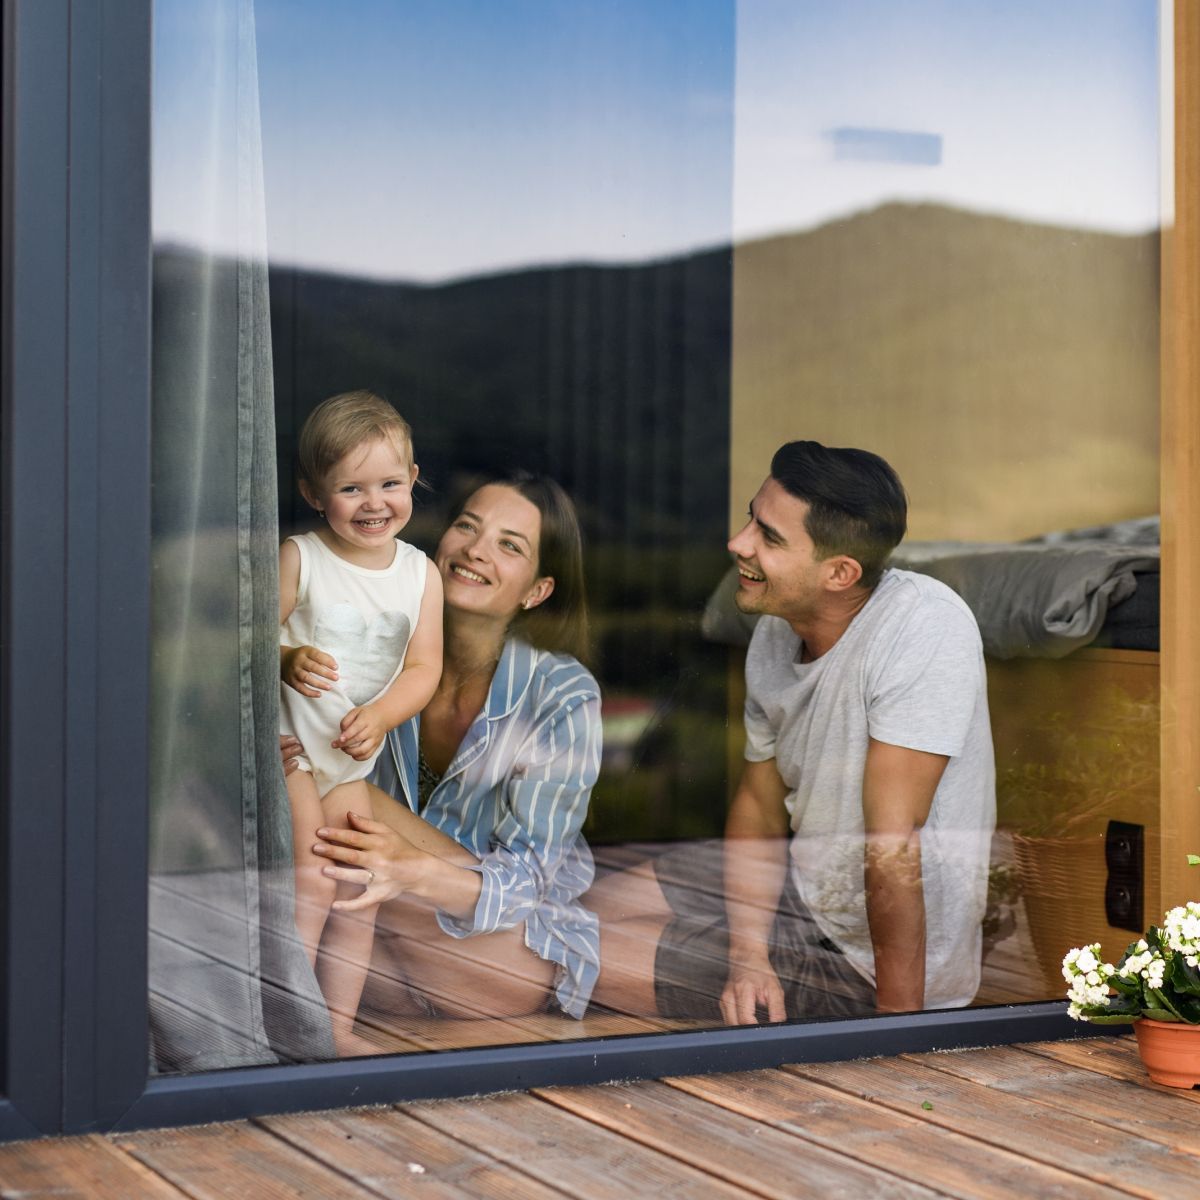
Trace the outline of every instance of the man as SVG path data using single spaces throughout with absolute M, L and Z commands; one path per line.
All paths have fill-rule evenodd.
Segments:
M 799 441 L 782 446 L 749 509 L 747 525 L 728 543 L 739 569 L 737 607 L 759 617 L 746 659 L 746 759 L 721 843 L 691 844 L 598 884 L 585 900 L 601 917 L 601 975 L 593 999 L 620 1011 L 718 1018 L 734 1025 L 807 1016 L 842 1016 L 967 1005 L 978 987 L 990 841 L 995 819 L 994 770 L 981 642 L 972 614 L 955 594 L 936 580 L 884 566 L 906 529 L 906 495 L 891 466 L 872 453 Z

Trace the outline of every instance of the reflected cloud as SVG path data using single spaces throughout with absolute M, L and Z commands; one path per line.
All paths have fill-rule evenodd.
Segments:
M 942 137 L 937 134 L 886 129 L 844 127 L 831 130 L 824 135 L 832 147 L 834 160 L 933 166 L 941 165 L 942 158 Z

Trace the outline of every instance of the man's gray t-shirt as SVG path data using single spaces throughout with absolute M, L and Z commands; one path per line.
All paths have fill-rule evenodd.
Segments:
M 874 957 L 865 907 L 862 784 L 869 739 L 950 757 L 920 836 L 926 920 L 926 1008 L 970 1004 L 978 988 L 991 836 L 995 823 L 995 776 L 981 640 L 971 611 L 952 590 L 930 577 L 894 569 L 888 571 L 836 645 L 815 661 L 801 663 L 802 642 L 782 618 L 764 617 L 758 622 L 747 655 L 746 760 L 774 760 L 788 791 L 786 802 L 793 834 L 790 851 L 796 887 L 824 934 L 841 948 L 854 968 L 874 984 Z

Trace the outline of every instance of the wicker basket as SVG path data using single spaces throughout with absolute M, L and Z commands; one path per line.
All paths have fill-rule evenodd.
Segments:
M 1106 876 L 1103 833 L 1071 838 L 1032 837 L 1014 833 L 1012 839 L 1027 920 L 1039 966 L 1050 997 L 1056 997 L 1066 992 L 1061 970 L 1062 958 L 1069 949 L 1098 941 L 1109 928 L 1103 907 Z

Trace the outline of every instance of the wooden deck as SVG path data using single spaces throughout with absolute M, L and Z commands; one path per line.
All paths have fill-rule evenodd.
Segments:
M 714 1075 L 267 1118 L 184 1129 L 34 1141 L 0 1147 L 0 1197 L 27 1200 L 166 1198 L 400 1197 L 587 1198 L 622 1200 L 632 1196 L 705 1197 L 1071 1197 L 1193 1195 L 1200 1184 L 1200 1092 L 1162 1088 L 1147 1081 L 1131 1038 L 1117 1037 Z

